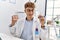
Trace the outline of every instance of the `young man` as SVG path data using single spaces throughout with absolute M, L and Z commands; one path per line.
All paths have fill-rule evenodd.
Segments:
M 10 31 L 12 35 L 16 36 L 17 37 L 24 39 L 24 40 L 35 40 L 35 30 L 36 30 L 36 28 L 38 28 L 38 32 L 40 31 L 40 23 L 34 18 L 33 14 L 34 15 L 35 4 L 31 2 L 27 2 L 24 6 L 25 7 L 25 10 L 24 10 L 27 16 L 25 18 L 18 20 L 18 17 L 17 20 L 14 21 L 13 19 L 10 27 Z M 38 36 L 38 39 L 39 39 L 39 36 Z M 39 33 L 38 33 L 39 34 Z

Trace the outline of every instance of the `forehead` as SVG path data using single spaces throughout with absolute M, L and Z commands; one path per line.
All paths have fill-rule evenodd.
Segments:
M 35 8 L 28 7 L 25 9 L 30 9 L 31 10 Z

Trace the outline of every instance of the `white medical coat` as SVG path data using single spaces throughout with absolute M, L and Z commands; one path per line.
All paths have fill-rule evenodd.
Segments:
M 26 18 L 22 18 L 24 19 L 19 19 L 15 24 L 13 27 L 10 27 L 10 31 L 12 35 L 20 38 L 23 30 L 24 28 L 24 26 Z M 33 21 L 32 34 L 33 32 L 33 40 L 35 40 L 35 30 L 37 26 L 39 33 L 41 28 L 40 25 L 40 24 L 38 20 L 34 18 Z M 40 35 L 40 33 L 38 34 Z M 40 38 L 40 36 L 38 37 Z M 27 25 L 28 25 L 28 24 L 27 23 Z

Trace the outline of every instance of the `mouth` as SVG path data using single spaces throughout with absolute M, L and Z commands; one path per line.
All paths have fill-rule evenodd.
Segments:
M 29 14 L 29 16 L 33 16 L 33 14 Z

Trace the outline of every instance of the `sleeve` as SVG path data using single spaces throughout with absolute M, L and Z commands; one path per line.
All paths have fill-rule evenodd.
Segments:
M 20 38 L 19 29 L 19 23 L 20 25 L 19 21 L 19 19 L 15 24 L 15 25 L 11 27 L 11 24 L 9 27 L 10 32 L 13 36 L 18 37 Z
M 9 26 L 10 33 L 13 35 L 15 34 L 16 30 L 15 24 L 14 26 Z

